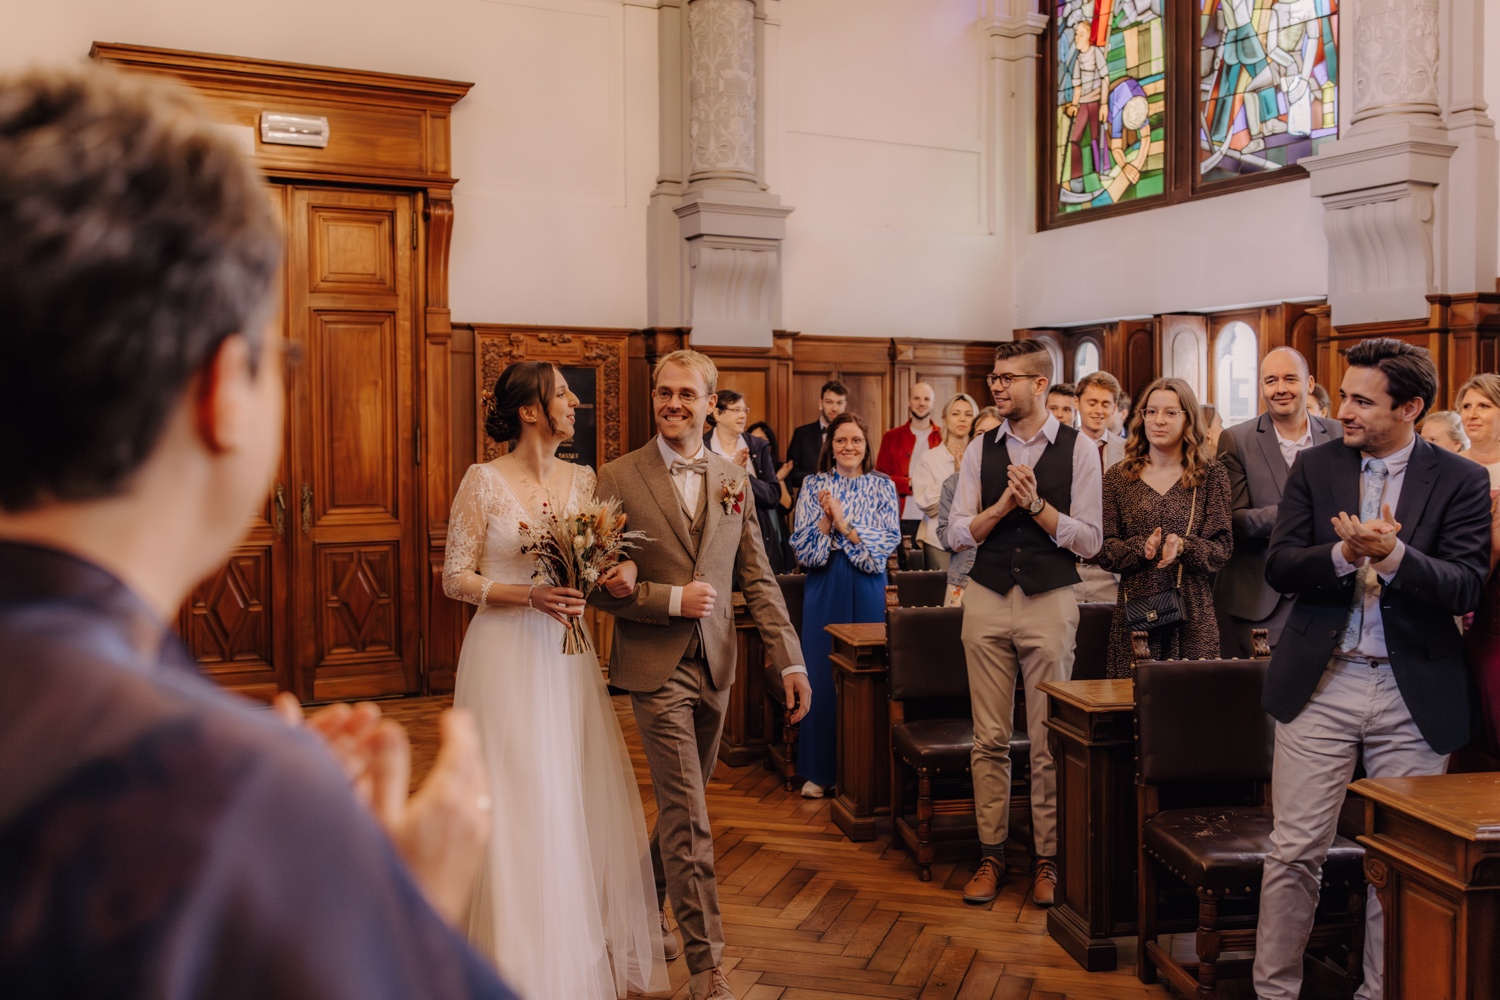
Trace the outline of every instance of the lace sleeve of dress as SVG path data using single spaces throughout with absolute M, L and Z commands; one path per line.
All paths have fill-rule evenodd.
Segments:
M 598 499 L 596 494 L 597 482 L 597 475 L 591 467 L 584 465 L 579 465 L 574 475 L 576 480 L 575 489 L 576 498 L 579 502 Z
M 443 590 L 448 597 L 484 607 L 490 582 L 477 572 L 485 535 L 485 512 L 489 495 L 482 466 L 472 465 L 467 471 L 455 497 L 451 510 L 446 544 L 443 574 Z

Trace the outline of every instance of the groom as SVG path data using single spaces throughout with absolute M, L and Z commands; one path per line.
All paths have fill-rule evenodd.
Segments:
M 735 1000 L 720 967 L 723 939 L 705 787 L 714 766 L 737 655 L 730 593 L 737 584 L 785 685 L 793 721 L 800 721 L 810 707 L 811 693 L 798 640 L 769 567 L 755 515 L 753 496 L 742 469 L 703 448 L 704 420 L 715 401 L 717 368 L 705 354 L 684 350 L 668 354 L 655 365 L 652 399 L 658 437 L 598 470 L 597 496 L 621 500 L 631 529 L 645 531 L 652 540 L 633 553 L 639 581 L 631 595 L 620 599 L 595 589 L 590 602 L 616 616 L 610 683 L 629 691 L 652 777 L 658 811 L 651 849 L 659 902 L 668 894 L 686 945 L 691 1000 Z M 663 920 L 664 945 L 670 958 L 678 952 Z

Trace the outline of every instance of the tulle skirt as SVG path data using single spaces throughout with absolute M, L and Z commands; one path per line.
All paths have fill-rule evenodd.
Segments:
M 625 743 L 594 654 L 562 655 L 563 626 L 530 609 L 492 608 L 479 611 L 466 632 L 457 670 L 455 705 L 469 709 L 476 717 L 493 790 L 493 835 L 473 899 L 468 936 L 476 948 L 491 957 L 504 977 L 526 1000 L 614 1000 L 630 989 L 648 993 L 668 988 L 656 893 L 640 795 Z

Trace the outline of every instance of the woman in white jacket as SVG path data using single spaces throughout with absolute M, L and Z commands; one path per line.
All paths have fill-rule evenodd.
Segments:
M 941 412 L 941 426 L 944 442 L 942 447 L 928 449 L 911 463 L 912 496 L 924 514 L 916 536 L 916 541 L 924 546 L 927 569 L 947 570 L 951 556 L 938 536 L 936 521 L 943 482 L 958 469 L 979 409 L 973 397 L 961 392 L 947 400 Z

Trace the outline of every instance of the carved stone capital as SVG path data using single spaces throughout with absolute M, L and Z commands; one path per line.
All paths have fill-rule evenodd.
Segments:
M 1355 21 L 1354 124 L 1382 116 L 1394 114 L 1432 116 L 1440 115 L 1438 79 L 1439 41 L 1439 0 L 1363 0 L 1356 9 Z
M 983 21 L 982 28 L 989 41 L 990 58 L 1013 62 L 1039 57 L 1040 39 L 1049 20 L 1048 16 L 1034 11 L 1016 14 L 991 16 Z
M 691 0 L 687 13 L 690 61 L 690 181 L 716 179 L 756 182 L 756 58 L 754 23 L 756 11 L 754 0 Z

